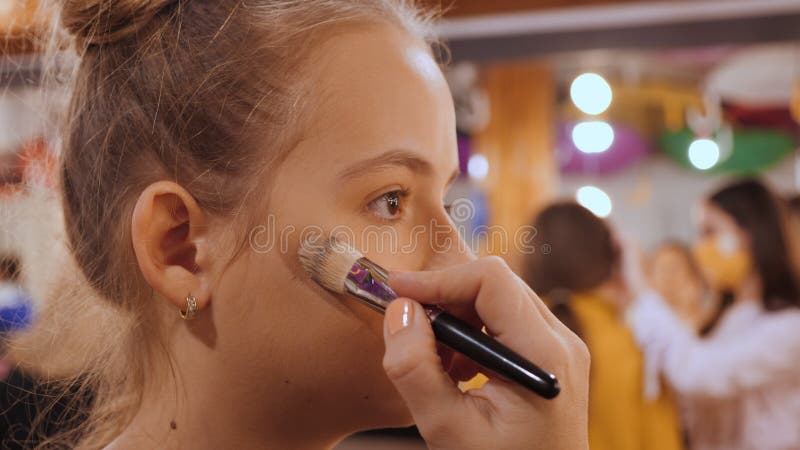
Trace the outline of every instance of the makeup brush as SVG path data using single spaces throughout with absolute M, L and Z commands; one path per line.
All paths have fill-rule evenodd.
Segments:
M 310 277 L 321 286 L 336 293 L 347 293 L 368 306 L 382 313 L 397 296 L 387 284 L 388 272 L 345 243 L 331 237 L 320 241 L 304 241 L 299 251 L 299 259 Z M 491 337 L 462 320 L 435 306 L 426 305 L 425 309 L 437 340 L 486 368 L 529 389 L 544 398 L 551 399 L 557 396 L 560 390 L 556 377 L 542 369 Z

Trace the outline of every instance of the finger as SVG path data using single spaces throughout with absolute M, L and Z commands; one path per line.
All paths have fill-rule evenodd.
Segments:
M 552 328 L 532 302 L 527 290 L 520 285 L 518 278 L 499 257 L 487 257 L 472 262 L 435 271 L 421 272 L 392 272 L 389 277 L 389 282 L 399 295 L 407 296 L 424 303 L 441 304 L 447 306 L 453 303 L 464 304 L 474 302 L 475 311 L 487 328 L 498 340 L 526 357 L 533 357 L 546 350 L 546 346 L 553 343 Z
M 437 341 L 436 346 L 437 353 L 440 359 L 442 367 L 445 371 L 449 373 L 450 368 L 453 362 L 454 356 L 458 353 L 455 353 L 452 349 L 441 343 Z
M 389 284 L 399 296 L 407 296 L 423 303 L 449 305 L 457 306 L 461 304 L 470 303 L 475 299 L 481 288 L 489 283 L 491 277 L 500 275 L 502 279 L 497 281 L 507 281 L 512 274 L 503 260 L 497 257 L 486 257 L 474 261 L 437 270 L 409 272 L 405 271 L 392 271 L 389 275 Z
M 382 365 L 388 376 L 403 399 L 421 431 L 435 429 L 446 425 L 453 412 L 458 411 L 463 400 L 462 395 L 451 378 L 445 372 L 438 354 L 434 334 L 424 310 L 417 302 L 404 298 L 399 298 L 390 304 L 386 311 L 384 323 L 384 337 L 386 349 Z
M 463 381 L 467 381 L 471 379 L 480 372 L 481 368 L 478 364 L 463 355 L 456 353 L 451 360 L 450 364 L 447 371 L 450 377 L 455 380 L 460 382 Z
M 525 288 L 533 303 L 544 319 L 551 327 L 556 337 L 561 341 L 563 345 L 569 348 L 575 346 L 578 341 L 582 342 L 582 339 L 576 335 L 573 331 L 557 318 L 553 313 L 535 292 L 520 277 L 520 282 Z
M 548 324 L 557 331 L 563 331 L 562 329 L 568 329 L 553 313 L 550 309 L 524 280 L 518 277 L 519 282 L 526 291 L 532 303 L 543 317 Z

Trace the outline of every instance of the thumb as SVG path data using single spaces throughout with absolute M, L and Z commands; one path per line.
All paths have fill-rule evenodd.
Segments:
M 463 401 L 463 397 L 453 381 L 443 369 L 441 360 L 437 352 L 434 334 L 424 309 L 418 302 L 405 298 L 397 298 L 387 308 L 384 323 L 384 337 L 386 350 L 383 361 L 384 370 L 406 403 L 420 431 L 425 435 L 426 431 L 440 430 L 452 421 L 452 413 L 459 410 L 459 404 Z

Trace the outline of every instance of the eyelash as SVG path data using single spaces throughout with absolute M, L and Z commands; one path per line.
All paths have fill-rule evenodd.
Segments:
M 404 210 L 402 203 L 407 199 L 410 194 L 409 190 L 405 189 L 396 189 L 382 194 L 368 203 L 367 209 L 375 215 L 380 220 L 387 223 L 393 223 L 400 220 Z M 394 207 L 398 208 L 397 217 L 391 218 L 382 217 L 374 210 L 377 206 L 379 202 L 387 202 L 392 199 L 396 199 L 397 204 Z M 445 204 L 443 206 L 448 216 L 450 216 L 452 204 Z

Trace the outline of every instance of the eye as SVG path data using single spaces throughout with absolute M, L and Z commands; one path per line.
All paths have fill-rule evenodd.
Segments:
M 371 201 L 366 207 L 381 220 L 390 221 L 398 220 L 401 216 L 403 212 L 403 205 L 405 197 L 407 197 L 408 192 L 403 190 L 395 190 L 386 193 Z

